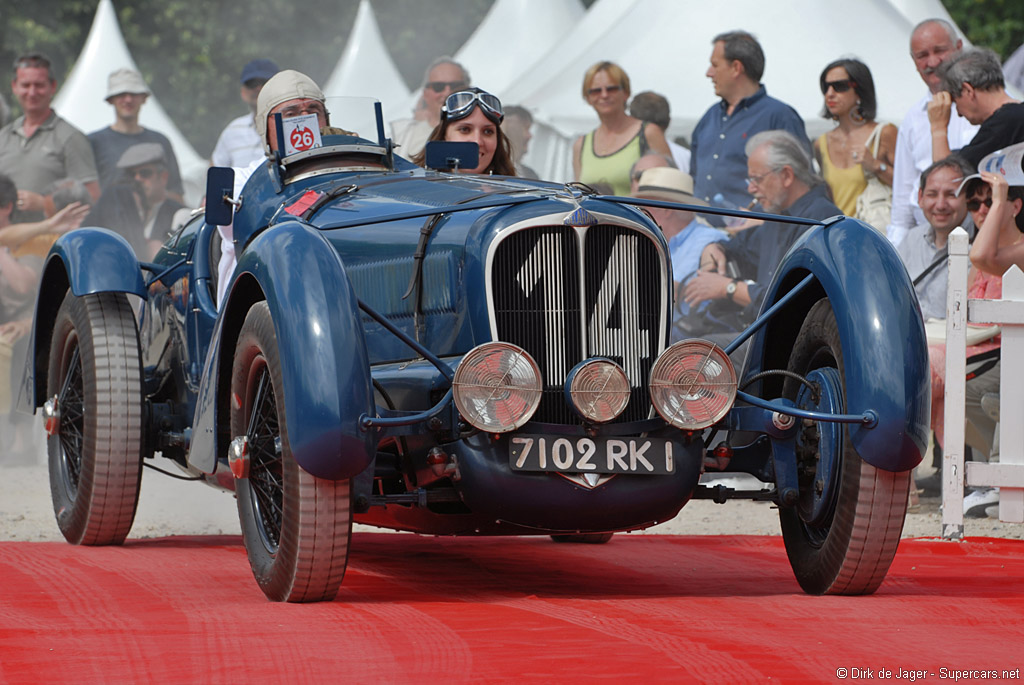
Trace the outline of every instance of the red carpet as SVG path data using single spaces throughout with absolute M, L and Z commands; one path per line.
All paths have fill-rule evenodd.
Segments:
M 289 606 L 267 602 L 251 577 L 240 537 L 193 537 L 130 541 L 121 548 L 82 548 L 60 543 L 0 543 L 0 682 L 304 683 L 641 681 L 646 682 L 836 682 L 838 669 L 849 669 L 846 679 L 883 680 L 882 669 L 928 671 L 925 682 L 953 682 L 953 671 L 989 670 L 1011 682 L 1024 662 L 1024 541 L 976 538 L 960 544 L 926 540 L 905 540 L 879 593 L 866 597 L 811 597 L 801 593 L 790 571 L 780 537 L 617 536 L 608 546 L 556 545 L 544 538 L 456 539 L 357 533 L 345 583 L 335 603 Z

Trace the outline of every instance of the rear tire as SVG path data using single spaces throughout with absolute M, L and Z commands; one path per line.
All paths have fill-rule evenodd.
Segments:
M 48 464 L 52 500 L 59 528 L 66 539 L 73 544 L 102 545 L 122 543 L 132 527 L 139 497 L 142 462 L 142 377 L 138 334 L 131 306 L 123 293 L 103 293 L 78 297 L 68 292 L 58 311 L 51 340 L 47 381 L 47 399 L 56 397 L 59 416 L 55 433 L 48 437 Z
M 335 597 L 345 574 L 351 531 L 351 484 L 349 480 L 333 481 L 316 478 L 300 468 L 291 454 L 285 411 L 282 373 L 276 335 L 267 302 L 259 302 L 251 308 L 240 331 L 232 370 L 231 436 L 247 436 L 250 460 L 248 477 L 236 481 L 237 502 L 244 543 L 255 579 L 267 597 L 273 601 L 304 602 L 329 601 Z
M 804 422 L 797 444 L 800 496 L 797 506 L 780 509 L 781 526 L 788 555 L 798 582 L 807 593 L 855 595 L 873 593 L 883 581 L 895 554 L 903 528 L 911 481 L 911 472 L 890 472 L 879 469 L 863 461 L 851 445 L 848 428 L 841 424 L 822 422 Z M 792 380 L 786 380 L 784 394 L 802 408 L 846 413 L 845 375 L 839 332 L 830 302 L 826 299 L 815 303 L 804 320 L 788 364 L 788 369 L 817 383 L 821 395 L 816 400 L 806 386 Z

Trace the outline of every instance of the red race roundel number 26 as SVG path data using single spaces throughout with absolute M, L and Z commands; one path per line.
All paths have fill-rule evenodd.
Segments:
M 312 131 L 306 127 L 298 127 L 293 130 L 290 136 L 291 145 L 298 151 L 304 151 L 310 149 L 314 142 L 314 137 Z

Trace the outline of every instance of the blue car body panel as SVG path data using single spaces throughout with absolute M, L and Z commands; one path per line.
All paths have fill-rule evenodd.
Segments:
M 852 425 L 848 428 L 852 444 L 862 459 L 876 467 L 892 471 L 909 470 L 918 464 L 926 450 L 930 431 L 930 384 L 926 333 L 914 288 L 903 264 L 884 236 L 861 222 L 849 219 L 804 233 L 783 260 L 766 295 L 764 309 L 772 305 L 806 274 L 812 273 L 820 286 L 807 302 L 823 294 L 829 297 L 836 317 L 843 348 L 848 413 L 874 412 L 879 420 L 876 425 Z M 774 320 L 755 336 L 748 375 L 777 366 L 796 332 L 792 322 L 810 305 Z

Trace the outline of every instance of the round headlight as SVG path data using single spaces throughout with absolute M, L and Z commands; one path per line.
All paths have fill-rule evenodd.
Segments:
M 652 402 L 659 415 L 672 425 L 685 430 L 699 430 L 715 424 L 729 411 L 735 400 L 737 389 L 737 380 L 734 367 L 729 357 L 720 347 L 708 341 L 697 339 L 680 341 L 670 347 L 658 358 L 651 372 L 651 394 Z
M 465 355 L 455 373 L 453 383 L 453 393 L 456 406 L 463 418 L 476 428 L 490 433 L 504 433 L 518 428 L 530 420 L 539 405 L 542 394 L 542 384 L 540 370 L 533 358 L 522 348 L 509 343 L 493 342 L 478 346 Z
M 613 420 L 623 412 L 629 402 L 631 389 L 626 375 L 622 368 L 611 360 L 598 358 L 584 361 L 575 367 L 568 375 L 566 389 L 569 403 L 581 417 L 591 422 L 602 423 Z

